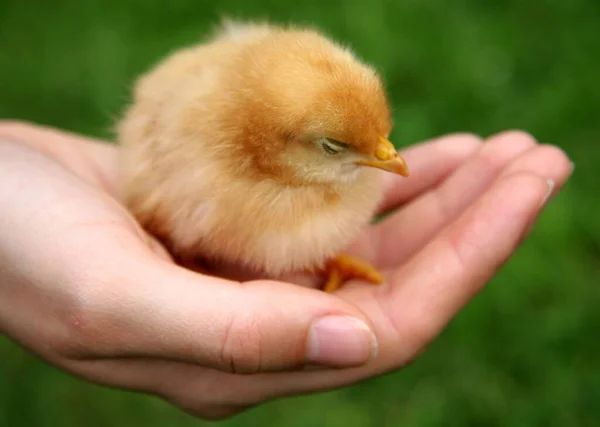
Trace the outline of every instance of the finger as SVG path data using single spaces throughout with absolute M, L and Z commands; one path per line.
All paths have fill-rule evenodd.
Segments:
M 527 174 L 519 174 L 501 181 L 456 223 L 443 234 L 416 259 L 409 268 L 396 273 L 399 283 L 386 295 L 376 294 L 377 302 L 365 310 L 376 322 L 377 330 L 385 346 L 377 363 L 350 370 L 328 370 L 282 373 L 266 373 L 249 376 L 236 376 L 210 370 L 187 368 L 183 365 L 170 367 L 168 378 L 163 384 L 170 384 L 166 389 L 179 390 L 170 396 L 170 400 L 204 417 L 207 410 L 213 416 L 221 417 L 236 412 L 230 407 L 213 410 L 217 402 L 229 402 L 241 408 L 274 397 L 321 390 L 345 385 L 374 374 L 383 372 L 414 357 L 447 323 L 452 316 L 476 293 L 510 255 L 533 218 L 537 215 L 548 188 L 543 179 Z M 156 368 L 153 375 L 135 375 L 141 378 L 161 378 Z M 431 260 L 435 260 L 439 268 L 431 270 Z M 217 396 L 216 402 L 209 397 L 207 402 L 201 396 Z M 122 378 L 132 375 L 132 370 L 128 368 Z M 394 332 L 385 331 L 393 324 Z M 156 387 L 153 383 L 145 387 Z M 369 299 L 360 297 L 363 302 Z
M 468 203 L 483 191 L 486 185 L 513 159 L 536 144 L 535 140 L 530 136 L 521 132 L 506 132 L 490 138 L 483 146 L 476 138 L 466 134 L 445 138 L 414 148 L 420 154 L 414 158 L 433 159 L 431 166 L 441 168 L 442 172 L 438 174 L 433 171 L 423 175 L 427 177 L 444 176 L 447 167 L 452 164 L 461 166 L 439 187 L 420 197 L 393 215 L 363 232 L 348 251 L 357 256 L 375 264 L 380 268 L 391 267 L 405 259 L 420 247 L 451 218 L 447 216 L 453 206 L 458 215 L 460 207 Z M 398 186 L 390 189 L 402 199 L 414 190 L 416 194 L 428 188 L 427 179 L 423 179 L 424 186 Z M 320 281 L 311 275 L 293 275 L 285 280 L 304 286 L 316 287 Z M 462 152 L 464 162 L 460 163 L 460 155 L 448 155 L 453 149 Z M 425 173 L 429 164 L 424 161 L 421 165 Z M 469 150 L 477 150 L 476 146 L 481 148 L 469 156 Z M 440 209 L 441 205 L 448 206 L 444 211 Z M 443 159 L 454 159 L 453 163 Z M 475 174 L 481 175 L 474 179 Z
M 387 314 L 398 336 L 403 338 L 404 347 L 402 351 L 407 357 L 418 352 L 445 327 L 449 320 L 488 282 L 514 251 L 541 210 L 551 189 L 547 180 L 531 173 L 517 173 L 499 180 L 481 198 L 429 244 L 408 264 L 394 273 L 390 280 L 392 286 L 379 296 L 383 311 Z
M 72 358 L 136 357 L 153 357 L 193 363 L 226 371 L 244 373 L 297 368 L 309 363 L 343 367 L 365 364 L 375 352 L 374 335 L 363 315 L 352 306 L 330 295 L 279 282 L 252 282 L 242 284 L 200 275 L 167 263 L 122 242 L 123 251 L 103 260 L 96 256 L 85 267 L 84 277 L 102 270 L 101 283 L 83 287 L 80 299 L 85 302 L 74 317 L 74 347 L 68 350 Z
M 454 219 L 474 200 L 510 165 L 520 157 L 526 155 L 537 156 L 531 149 L 537 146 L 535 139 L 527 134 L 519 132 L 505 132 L 489 139 L 482 147 L 477 154 L 473 156 L 438 187 L 423 195 L 392 216 L 369 229 L 369 237 L 377 242 L 376 249 L 371 255 L 379 267 L 390 267 L 403 262 L 420 248 L 446 224 Z M 545 173 L 549 169 L 541 167 L 540 172 Z
M 468 158 L 478 151 L 481 145 L 481 138 L 471 134 L 455 134 L 436 139 L 410 147 L 402 151 L 401 155 L 405 158 L 410 170 L 410 176 L 406 178 L 389 173 L 382 173 L 382 179 L 385 190 L 383 202 L 378 213 L 383 213 L 401 204 L 406 203 L 416 196 L 439 183 L 444 179 L 457 167 Z
M 23 122 L 0 120 L 0 139 L 10 140 L 25 143 L 50 156 L 57 160 L 71 171 L 86 181 L 100 186 L 112 194 L 116 194 L 117 184 L 117 169 L 118 151 L 116 147 L 96 139 L 83 137 L 49 127 L 35 125 Z
M 272 397 L 324 390 L 345 385 L 395 369 L 408 363 L 445 327 L 453 316 L 487 283 L 513 252 L 542 208 L 549 186 L 545 179 L 529 173 L 517 173 L 498 181 L 452 224 L 418 254 L 408 265 L 392 274 L 389 287 L 343 289 L 340 295 L 357 304 L 369 317 L 374 325 L 380 346 L 377 359 L 367 365 L 344 371 L 328 370 L 265 374 L 258 375 L 248 380 L 267 397 Z
M 555 184 L 554 193 L 561 189 L 573 171 L 573 164 L 565 152 L 559 147 L 547 144 L 543 144 L 523 155 L 513 162 L 503 171 L 502 176 L 508 176 L 516 173 L 529 171 L 545 178 L 552 180 Z
M 197 378 L 191 371 L 178 375 L 189 380 L 181 385 L 178 401 L 185 401 L 185 396 L 203 396 L 207 390 L 216 390 L 212 382 L 223 384 L 230 384 L 224 389 L 233 391 L 225 397 L 217 391 L 220 401 L 236 402 L 237 409 L 263 400 L 279 396 L 322 390 L 353 383 L 363 378 L 383 372 L 391 369 L 390 364 L 398 364 L 403 359 L 396 356 L 397 351 L 389 348 L 401 348 L 397 341 L 403 338 L 396 333 L 386 332 L 390 312 L 403 313 L 403 309 L 388 310 L 383 314 L 379 308 L 384 307 L 381 297 L 379 302 L 374 302 L 372 298 L 361 297 L 357 298 L 363 305 L 363 310 L 369 314 L 371 318 L 375 320 L 378 327 L 378 334 L 383 338 L 392 336 L 398 340 L 393 342 L 387 341 L 387 349 L 383 347 L 382 356 L 379 361 L 360 368 L 340 371 L 336 370 L 323 370 L 307 372 L 272 373 L 260 374 L 249 376 L 236 376 L 218 373 L 216 379 L 210 375 L 216 371 L 207 370 L 206 375 L 197 372 Z M 500 264 L 513 250 L 508 249 L 496 257 L 496 265 Z M 413 348 L 403 354 L 404 360 L 412 358 L 417 351 Z M 420 310 L 427 316 L 434 313 L 437 307 Z M 512 188 L 518 190 L 523 188 L 527 189 L 528 185 L 512 183 Z M 526 202 L 531 199 L 520 194 L 515 194 L 517 202 L 522 199 Z M 491 209 L 494 215 L 501 215 L 505 212 L 501 209 Z M 566 177 L 557 179 L 557 188 L 561 187 Z M 462 300 L 469 299 L 478 288 L 476 283 L 474 291 L 471 287 L 470 295 Z M 418 291 L 419 281 L 415 278 L 412 282 Z M 423 334 L 417 333 L 417 342 L 422 342 Z M 552 154 L 546 154 L 545 160 L 552 162 Z M 205 409 L 195 402 L 196 411 Z M 476 277 L 485 282 L 485 277 L 475 273 Z M 489 200 L 487 200 L 487 209 L 481 208 L 478 212 L 489 210 Z M 527 219 L 535 216 L 535 202 L 532 216 L 524 215 Z M 536 161 L 544 163 L 544 154 Z M 495 235 L 504 235 L 502 231 L 489 237 L 493 239 Z M 429 256 L 423 255 L 425 262 L 429 262 Z M 433 295 L 441 295 L 444 293 L 433 291 Z M 229 407 L 225 414 L 229 414 L 233 410 Z M 438 288 L 443 288 L 445 284 L 439 284 Z M 413 303 L 408 301 L 405 306 L 409 306 Z M 524 230 L 528 227 L 521 227 L 516 229 Z M 432 280 L 432 284 L 436 284 L 437 280 Z M 430 292 L 424 292 L 426 298 Z M 446 313 L 446 318 L 453 316 Z M 541 193 L 537 191 L 538 200 Z M 532 177 L 520 175 L 528 179 Z M 386 343 L 386 339 L 382 339 L 382 343 Z M 555 149 L 549 148 L 548 153 Z M 213 406 L 208 406 L 212 412 Z M 509 201 L 508 205 L 515 205 Z M 476 254 L 480 251 L 474 250 Z M 495 267 L 490 270 L 495 271 Z
M 259 390 L 254 389 L 242 379 L 250 377 L 227 373 L 190 364 L 163 360 L 140 358 L 121 358 L 123 359 L 70 360 L 65 363 L 57 362 L 59 366 L 67 372 L 98 384 L 110 387 L 151 394 L 166 400 L 194 416 L 205 419 L 223 419 L 236 414 L 260 402 L 263 398 Z

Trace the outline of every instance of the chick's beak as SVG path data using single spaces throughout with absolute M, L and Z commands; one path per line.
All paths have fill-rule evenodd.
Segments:
M 399 154 L 391 142 L 383 137 L 380 137 L 380 141 L 376 148 L 373 159 L 365 160 L 361 160 L 356 162 L 357 165 L 374 167 L 377 168 L 395 173 L 405 177 L 409 177 L 409 171 L 406 162 Z

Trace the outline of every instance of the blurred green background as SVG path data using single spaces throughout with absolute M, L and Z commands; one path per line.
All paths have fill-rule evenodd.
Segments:
M 541 140 L 561 145 L 576 163 L 575 173 L 562 194 L 547 208 L 531 238 L 484 292 L 462 313 L 416 363 L 406 369 L 340 391 L 273 402 L 222 423 L 227 426 L 600 426 L 600 219 L 596 216 L 600 207 L 598 172 L 600 168 L 600 5 L 597 0 L 543 1 L 523 0 L 501 1 L 385 0 L 356 1 L 226 0 L 214 2 L 199 0 L 153 1 L 149 0 L 0 0 L 0 117 L 25 119 L 109 139 L 111 125 L 126 101 L 133 78 L 172 49 L 197 41 L 216 21 L 219 14 L 315 24 L 353 47 L 363 58 L 380 68 L 389 88 L 397 126 L 392 139 L 403 145 L 453 131 L 472 131 L 485 136 L 509 128 L 525 128 Z M 206 425 L 154 398 L 101 388 L 74 379 L 42 363 L 0 337 L 0 427 L 195 426 Z

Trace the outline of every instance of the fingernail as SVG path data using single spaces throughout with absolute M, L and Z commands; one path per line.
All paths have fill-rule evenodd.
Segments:
M 367 324 L 356 318 L 348 316 L 328 316 L 314 322 L 309 332 L 307 347 L 307 362 L 316 364 L 343 367 L 359 366 L 367 362 L 375 356 L 377 351 L 377 339 Z
M 554 191 L 555 185 L 555 181 L 551 179 L 546 180 L 548 188 L 545 195 L 541 202 L 540 209 L 544 207 L 552 196 Z M 538 218 L 537 215 L 531 219 L 529 223 L 523 232 L 522 239 L 529 237 L 537 221 Z
M 552 180 L 551 179 L 547 179 L 547 183 L 548 187 L 547 191 L 542 201 L 542 206 L 546 205 L 546 204 L 551 196 L 552 196 L 554 188 L 555 188 L 555 182 Z

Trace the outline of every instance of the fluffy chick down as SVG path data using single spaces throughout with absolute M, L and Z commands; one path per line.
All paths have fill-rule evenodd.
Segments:
M 346 143 L 353 151 L 348 157 L 371 154 L 380 137 L 388 138 L 391 128 L 387 99 L 379 77 L 373 69 L 360 61 L 349 51 L 312 29 L 283 28 L 267 24 L 229 24 L 206 42 L 174 52 L 138 80 L 132 100 L 117 128 L 122 151 L 121 176 L 123 201 L 143 227 L 161 240 L 176 257 L 183 259 L 199 258 L 223 265 L 235 265 L 273 277 L 291 272 L 319 268 L 345 248 L 370 221 L 382 197 L 381 170 L 369 167 L 356 167 L 313 149 L 311 143 L 324 135 Z

